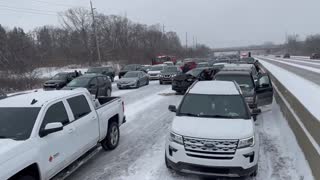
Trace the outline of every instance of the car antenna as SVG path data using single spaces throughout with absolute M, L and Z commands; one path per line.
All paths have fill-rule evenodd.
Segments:
M 33 99 L 31 103 L 31 105 L 33 105 L 38 102 L 36 99 Z

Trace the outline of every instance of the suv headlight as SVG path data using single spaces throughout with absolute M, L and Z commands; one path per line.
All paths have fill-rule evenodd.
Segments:
M 176 74 L 174 74 L 170 76 L 172 77 L 172 78 L 176 76 Z
M 252 136 L 252 137 L 244 139 L 242 139 L 240 140 L 238 145 L 238 149 L 243 148 L 249 147 L 253 147 L 255 143 L 254 138 L 254 136 Z
M 248 102 L 253 102 L 254 101 L 254 97 L 245 97 L 245 100 Z
M 182 136 L 172 132 L 170 132 L 170 135 L 169 140 L 176 143 L 183 145 L 183 137 Z

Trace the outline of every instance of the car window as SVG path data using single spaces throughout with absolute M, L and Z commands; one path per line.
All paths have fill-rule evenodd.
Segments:
M 93 87 L 97 87 L 98 86 L 98 82 L 97 78 L 93 78 L 90 82 L 90 84 L 89 85 Z
M 51 106 L 50 106 L 46 112 L 45 116 L 41 125 L 40 129 L 44 129 L 47 124 L 50 123 L 60 122 L 64 125 L 68 124 L 69 122 L 68 114 L 67 113 L 63 103 L 62 102 L 58 102 Z
M 270 81 L 268 76 L 262 76 L 259 80 L 259 84 L 262 85 L 263 84 L 270 85 Z
M 25 108 L 23 107 L 0 107 L 0 139 L 2 138 L 6 138 L 18 140 L 25 140 L 29 138 L 33 129 L 36 120 L 40 110 L 40 107 Z
M 191 116 L 202 117 L 227 118 L 237 118 L 248 119 L 249 117 L 248 111 L 247 111 L 245 103 L 243 99 L 240 95 L 209 95 L 191 94 L 187 94 L 181 103 L 180 108 L 179 115 Z
M 105 83 L 106 82 L 106 78 L 105 80 L 106 77 L 98 77 L 98 80 L 100 85 Z
M 75 120 L 76 120 L 84 116 L 85 116 L 91 112 L 91 110 L 86 98 L 84 97 L 86 96 L 80 95 L 82 96 L 77 96 L 69 99 L 67 100 L 69 104 L 75 118 Z

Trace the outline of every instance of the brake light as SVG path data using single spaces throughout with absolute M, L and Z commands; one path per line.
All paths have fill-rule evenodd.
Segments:
M 125 110 L 124 105 L 124 101 L 122 101 L 122 107 L 123 113 Z

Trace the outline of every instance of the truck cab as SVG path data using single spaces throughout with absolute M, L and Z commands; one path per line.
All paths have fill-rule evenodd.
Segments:
M 41 179 L 45 180 L 50 179 L 90 150 L 100 144 L 105 149 L 111 150 L 116 148 L 119 142 L 120 132 L 119 128 L 125 121 L 123 103 L 121 99 L 116 97 L 100 97 L 95 100 L 85 88 L 72 91 L 54 91 L 34 92 L 26 94 L 9 97 L 0 101 L 0 179 Z

